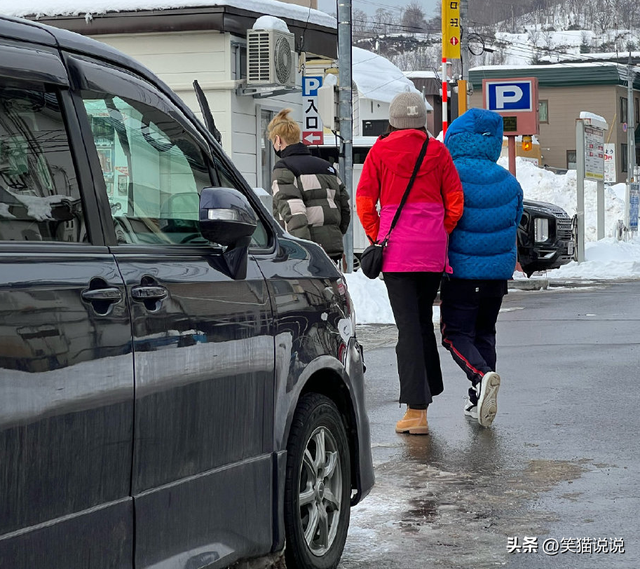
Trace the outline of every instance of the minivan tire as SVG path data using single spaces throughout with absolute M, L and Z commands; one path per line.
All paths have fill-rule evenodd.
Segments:
M 286 537 L 285 557 L 288 569 L 336 569 L 346 541 L 350 515 L 351 481 L 350 452 L 344 424 L 336 405 L 328 397 L 315 393 L 309 393 L 302 396 L 295 413 L 288 442 L 284 510 Z M 324 456 L 318 457 L 318 450 Z

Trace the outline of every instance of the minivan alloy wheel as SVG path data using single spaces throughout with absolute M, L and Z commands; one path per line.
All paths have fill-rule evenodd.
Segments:
M 285 555 L 288 569 L 336 569 L 346 542 L 350 514 L 351 480 L 350 448 L 343 419 L 334 402 L 326 396 L 315 393 L 306 393 L 299 401 L 291 427 L 287 448 L 287 459 L 284 508 L 286 539 Z
M 321 556 L 325 554 L 334 541 L 338 527 L 342 500 L 342 478 L 340 459 L 337 449 L 337 444 L 331 432 L 324 427 L 318 427 L 308 441 L 301 467 L 300 478 L 300 491 L 299 500 L 301 521 L 306 541 L 312 553 Z

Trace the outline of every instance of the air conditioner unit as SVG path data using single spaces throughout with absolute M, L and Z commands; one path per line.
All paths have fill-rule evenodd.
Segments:
M 265 30 L 252 30 L 247 30 L 247 85 L 266 85 L 295 86 L 297 69 L 295 47 L 295 38 L 294 34 L 273 29 Z

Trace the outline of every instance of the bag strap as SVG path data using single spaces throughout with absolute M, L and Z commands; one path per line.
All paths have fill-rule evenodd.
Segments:
M 388 232 L 382 243 L 381 241 L 382 246 L 386 246 L 389 240 L 390 235 L 397 223 L 402 209 L 407 201 L 410 190 L 417 176 L 418 171 L 423 161 L 426 154 L 429 141 L 429 136 L 427 133 L 427 137 L 422 146 L 411 177 L 409 181 L 401 201 L 397 209 Z

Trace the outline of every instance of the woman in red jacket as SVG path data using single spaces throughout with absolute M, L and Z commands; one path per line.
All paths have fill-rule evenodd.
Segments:
M 447 270 L 447 240 L 463 211 L 463 196 L 461 183 L 449 152 L 441 142 L 430 137 L 425 157 L 383 255 L 383 274 L 399 335 L 396 348 L 400 388 L 400 403 L 408 404 L 406 413 L 396 426 L 396 433 L 428 434 L 427 409 L 433 397 L 443 391 L 442 376 L 432 317 L 432 308 L 443 271 Z M 368 237 L 372 242 L 385 238 L 410 179 L 423 143 L 428 135 L 426 129 L 426 106 L 421 94 L 405 92 L 396 96 L 390 105 L 389 134 L 381 136 L 372 147 L 365 161 L 356 194 L 357 213 Z

